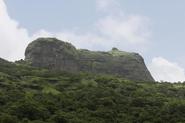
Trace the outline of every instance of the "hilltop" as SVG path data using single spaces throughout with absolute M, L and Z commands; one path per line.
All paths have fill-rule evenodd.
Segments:
M 38 39 L 30 43 L 26 49 L 25 54 L 25 61 L 32 65 L 32 66 L 46 68 L 52 70 L 58 71 L 77 72 L 86 72 L 93 73 L 106 74 L 113 75 L 125 78 L 129 80 L 146 81 L 154 81 L 154 80 L 147 68 L 144 62 L 144 59 L 137 53 L 131 53 L 123 51 L 118 50 L 117 48 L 113 48 L 112 50 L 107 52 L 99 51 L 91 51 L 83 49 L 77 49 L 71 44 L 67 42 L 62 41 L 55 38 L 38 38 Z

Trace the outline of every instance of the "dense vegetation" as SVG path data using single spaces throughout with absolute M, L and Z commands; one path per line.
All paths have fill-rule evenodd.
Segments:
M 181 83 L 174 84 L 166 83 L 144 82 L 129 81 L 122 78 L 103 75 L 96 75 L 84 73 L 71 74 L 59 72 L 50 72 L 46 70 L 31 67 L 24 65 L 16 64 L 5 62 L 0 63 L 0 123 L 185 123 L 185 83 Z

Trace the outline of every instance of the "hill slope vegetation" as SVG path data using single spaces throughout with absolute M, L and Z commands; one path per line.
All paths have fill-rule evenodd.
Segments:
M 183 83 L 172 84 L 168 83 L 146 82 L 129 81 L 124 78 L 97 74 L 81 73 L 52 72 L 45 69 L 31 67 L 23 64 L 13 63 L 7 62 L 3 60 L 0 60 L 0 123 L 185 123 L 185 84 Z

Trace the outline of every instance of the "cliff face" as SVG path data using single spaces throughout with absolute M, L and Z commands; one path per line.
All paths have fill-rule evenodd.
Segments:
M 78 54 L 76 48 L 70 44 L 53 38 L 40 38 L 36 40 L 29 44 L 25 52 L 25 60 L 29 62 L 34 66 L 39 67 L 50 68 L 48 69 L 67 71 L 77 71 L 77 60 Z
M 122 51 L 117 50 L 119 49 L 113 48 L 111 51 L 107 52 L 92 51 L 86 50 L 79 50 L 75 48 L 72 44 L 65 42 L 59 40 L 54 38 L 40 38 L 36 40 L 29 44 L 25 52 L 25 61 L 36 67 L 42 67 L 54 70 L 73 72 L 80 72 L 78 71 L 96 73 L 109 74 L 121 76 L 127 79 L 141 81 L 154 81 L 150 73 L 145 65 L 143 58 L 138 54 L 136 53 L 130 53 Z

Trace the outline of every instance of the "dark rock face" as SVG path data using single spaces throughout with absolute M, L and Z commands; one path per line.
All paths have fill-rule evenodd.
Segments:
M 70 44 L 65 42 L 60 41 L 56 39 L 51 38 L 43 39 L 45 38 L 40 38 L 30 44 L 29 45 L 26 50 L 25 53 L 25 60 L 30 62 L 33 66 L 39 67 L 43 67 L 56 70 L 72 71 L 76 71 L 77 69 L 76 61 L 77 57 L 77 55 L 76 48 Z
M 59 40 L 54 38 L 39 38 L 28 45 L 28 46 L 25 53 L 25 61 L 36 67 L 42 67 L 54 70 L 73 72 L 81 72 L 79 71 L 86 72 L 97 73 L 108 74 L 117 75 L 123 77 L 127 79 L 141 81 L 154 81 L 144 62 L 143 58 L 138 54 L 136 53 L 130 53 L 122 51 L 120 51 L 116 48 L 113 48 L 111 51 L 107 52 L 92 51 L 86 50 L 79 50 L 75 48 L 72 44 L 65 42 Z

